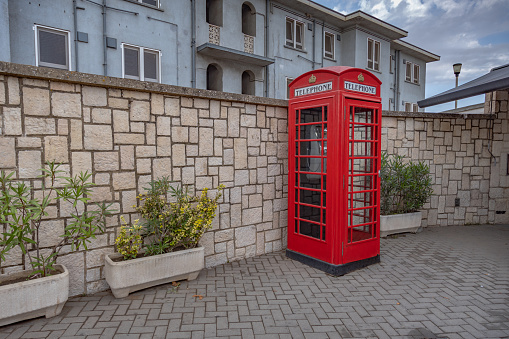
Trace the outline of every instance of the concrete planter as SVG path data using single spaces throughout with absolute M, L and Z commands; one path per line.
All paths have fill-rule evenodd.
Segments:
M 69 296 L 69 273 L 65 267 L 61 265 L 55 265 L 55 268 L 62 273 L 56 275 L 0 286 L 0 299 L 2 307 L 0 307 L 0 327 L 20 321 L 43 316 L 47 318 L 53 317 L 61 313 L 63 307 Z M 28 277 L 28 272 L 20 272 L 20 273 L 8 275 L 0 275 L 0 283 L 8 280 Z
M 392 234 L 408 232 L 416 233 L 421 226 L 422 214 L 419 210 L 418 212 L 401 214 L 391 215 L 382 215 L 380 221 L 380 236 L 384 237 Z
M 124 261 L 115 261 L 111 260 L 122 256 L 117 253 L 105 256 L 105 277 L 115 297 L 120 298 L 127 297 L 129 293 L 150 287 L 179 280 L 192 280 L 196 279 L 199 273 L 204 267 L 204 247 L 197 248 Z

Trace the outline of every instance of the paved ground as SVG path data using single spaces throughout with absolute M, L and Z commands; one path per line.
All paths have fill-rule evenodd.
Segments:
M 342 277 L 333 277 L 288 259 L 281 252 L 232 263 L 203 271 L 197 280 L 183 283 L 179 286 L 164 285 L 135 293 L 124 299 L 116 299 L 108 292 L 72 299 L 66 305 L 61 315 L 50 319 L 40 318 L 0 328 L 0 338 L 72 337 L 160 338 L 211 338 L 215 337 L 272 338 L 509 338 L 509 225 L 503 226 L 475 226 L 432 228 L 415 235 L 411 234 L 382 240 L 382 262 Z

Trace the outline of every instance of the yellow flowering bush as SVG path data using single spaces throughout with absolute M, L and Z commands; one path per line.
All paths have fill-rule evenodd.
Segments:
M 130 227 L 122 215 L 121 217 L 123 224 L 119 234 L 115 241 L 115 244 L 119 253 L 123 256 L 124 260 L 127 260 L 136 258 L 143 245 L 142 230 L 143 232 L 142 226 L 138 224 L 139 219 L 135 220 L 134 224 Z
M 208 197 L 208 188 L 204 189 L 198 197 L 190 194 L 188 188 L 176 187 L 171 186 L 167 178 L 164 177 L 150 183 L 150 187 L 145 194 L 137 196 L 141 204 L 136 209 L 145 220 L 144 224 L 146 241 L 145 248 L 146 255 L 152 255 L 172 252 L 173 250 L 193 248 L 197 246 L 200 239 L 206 230 L 210 228 L 215 215 L 219 198 L 221 197 L 224 186 L 218 186 L 215 196 L 211 198 Z M 168 194 L 172 197 L 171 201 L 167 200 Z

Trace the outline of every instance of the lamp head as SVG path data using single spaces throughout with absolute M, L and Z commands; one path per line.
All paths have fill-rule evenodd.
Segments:
M 462 65 L 461 63 L 455 63 L 453 66 L 454 73 L 457 77 L 460 74 Z

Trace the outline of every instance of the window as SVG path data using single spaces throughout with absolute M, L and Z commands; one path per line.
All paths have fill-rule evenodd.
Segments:
M 413 81 L 412 80 L 412 63 L 410 62 L 406 62 L 406 75 L 405 80 L 409 82 Z
M 36 35 L 35 39 L 36 43 L 36 66 L 41 66 L 57 68 L 68 70 L 71 70 L 70 55 L 70 36 L 69 31 L 61 30 L 37 25 L 33 27 Z
M 327 58 L 334 59 L 335 55 L 335 34 L 327 32 L 324 32 L 324 56 Z
M 288 78 L 287 76 L 286 81 L 286 99 L 290 99 L 290 87 L 289 87 L 291 82 L 295 79 L 291 78 Z
M 298 49 L 303 50 L 304 28 L 304 23 L 295 20 L 290 18 L 286 18 L 286 46 L 291 47 Z
M 413 112 L 419 112 L 419 106 L 415 103 L 411 105 L 413 106 Z
M 223 7 L 222 0 L 206 0 L 206 22 L 213 25 L 218 26 L 222 26 L 223 18 Z
M 256 12 L 253 6 L 249 3 L 243 3 L 242 6 L 242 33 L 251 36 L 256 36 Z
M 222 76 L 222 70 L 219 65 L 214 64 L 210 64 L 207 68 L 207 89 L 209 90 L 222 91 L 223 87 Z
M 390 73 L 394 73 L 394 68 L 395 62 L 394 62 L 395 60 L 393 55 L 390 55 Z
M 255 77 L 253 72 L 249 70 L 242 72 L 242 94 L 255 95 Z
M 379 71 L 380 71 L 380 42 L 373 40 L 368 38 L 368 54 L 367 59 L 368 63 L 367 68 L 372 70 Z
M 418 84 L 419 84 L 420 68 L 420 66 L 416 64 L 414 64 L 413 71 L 413 83 Z
M 420 82 L 420 66 L 416 64 L 412 64 L 412 63 L 407 61 L 406 64 L 406 73 L 405 80 L 409 82 L 411 82 L 415 84 L 419 84 Z
M 160 52 L 157 50 L 126 44 L 122 44 L 123 54 L 123 77 L 126 78 L 147 81 L 160 82 Z

